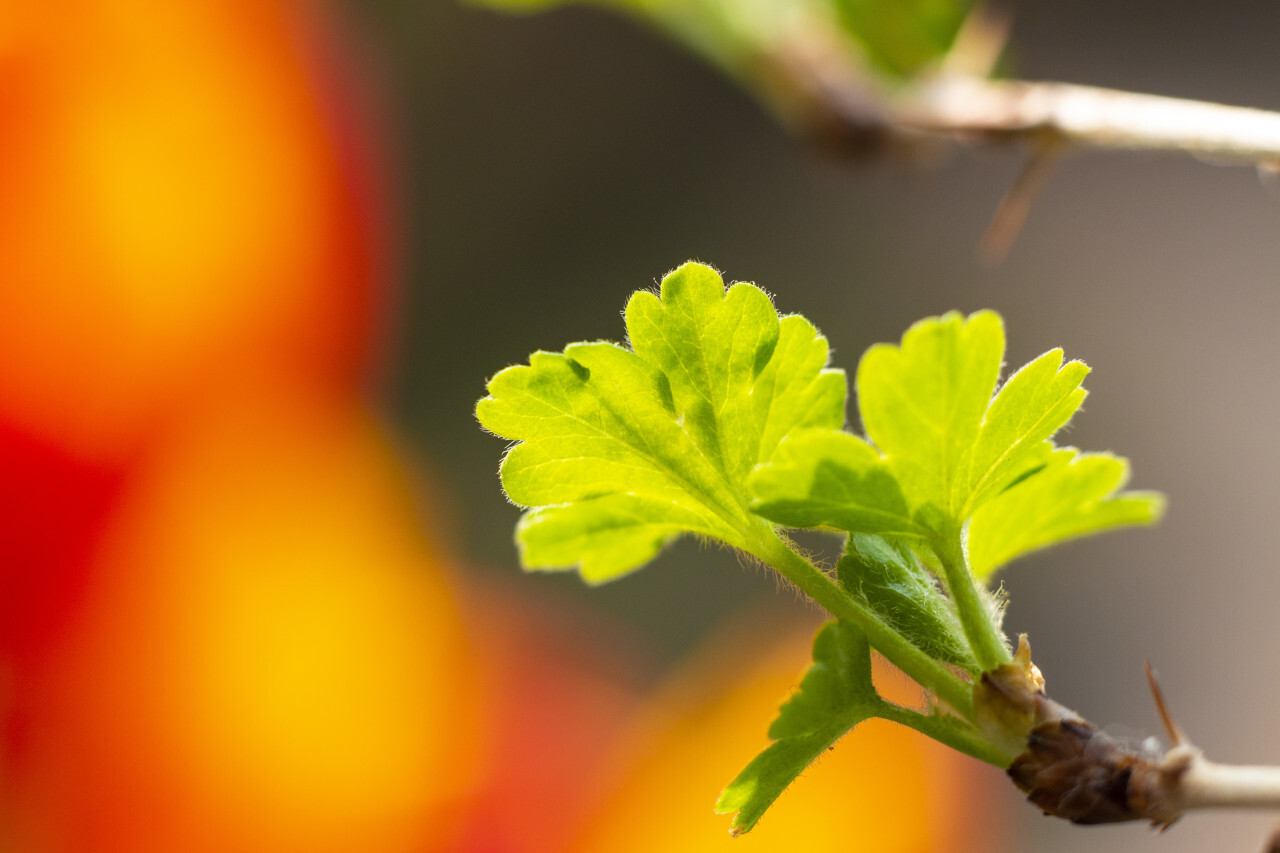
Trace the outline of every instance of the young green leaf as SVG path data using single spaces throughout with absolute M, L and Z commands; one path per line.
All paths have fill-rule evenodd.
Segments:
M 1003 324 L 996 313 L 982 310 L 966 319 L 956 312 L 918 322 L 905 333 L 900 345 L 878 344 L 867 350 L 858 367 L 856 384 L 863 425 L 872 443 L 887 457 L 921 524 L 937 528 L 955 515 L 963 501 L 957 499 L 967 485 L 968 462 L 997 382 L 1004 349 Z
M 781 708 L 769 731 L 769 737 L 775 741 L 752 761 L 723 791 L 714 809 L 721 814 L 736 812 L 731 825 L 731 833 L 737 835 L 750 831 L 768 808 L 791 782 L 811 763 L 848 731 L 862 721 L 880 715 L 886 704 L 876 693 L 871 678 L 870 650 L 864 635 L 852 623 L 833 621 L 825 624 L 816 636 L 813 648 L 813 665 L 805 676 L 798 690 Z
M 933 578 L 906 543 L 868 534 L 856 534 L 848 538 L 845 553 L 836 567 L 840 584 L 882 617 L 884 621 L 932 657 L 972 672 L 979 669 L 953 605 L 942 592 Z
M 953 563 L 963 561 L 958 534 L 969 522 L 969 556 L 973 572 L 981 578 L 1018 556 L 1063 540 L 1121 526 L 1153 523 L 1160 514 L 1160 497 L 1146 493 L 1117 493 L 1127 471 L 1124 461 L 1103 455 L 1076 458 L 1075 451 L 1055 451 L 1049 438 L 1077 411 L 1086 393 L 1080 385 L 1089 369 L 1078 361 L 1064 362 L 1061 350 L 1051 350 L 1014 373 L 993 397 L 1004 352 L 1004 332 L 999 316 L 982 311 L 965 319 L 955 313 L 915 323 L 897 346 L 882 344 L 870 348 L 858 368 L 857 381 L 863 423 L 875 446 L 846 432 L 803 430 L 783 441 L 771 461 L 759 467 L 747 480 L 753 495 L 752 509 L 775 523 L 795 527 L 829 527 L 857 534 L 880 534 L 937 550 L 941 543 Z
M 872 347 L 860 363 L 857 376 L 858 398 L 864 426 L 872 442 L 884 453 L 908 497 L 916 523 L 944 536 L 959 528 L 982 503 L 1031 469 L 1043 464 L 1052 447 L 1045 442 L 1077 411 L 1085 392 L 1079 386 L 1089 369 L 1079 362 L 1063 363 L 1060 349 L 1045 354 L 1014 374 L 992 400 L 1004 352 L 1003 323 L 995 312 L 983 311 L 964 319 L 956 312 L 918 322 L 905 333 L 900 346 L 883 344 Z
M 974 574 L 984 578 L 1017 557 L 1071 539 L 1088 536 L 1119 527 L 1151 524 L 1158 520 L 1163 510 L 1163 497 L 1153 492 L 1120 492 L 1128 477 L 1128 461 L 1106 453 L 1081 453 L 1072 447 L 1054 450 L 1043 469 L 996 496 L 976 512 L 969 527 L 969 558 Z
M 977 581 L 1000 563 L 1039 546 L 1106 527 L 1149 522 L 1156 515 L 1148 498 L 1099 501 L 1108 495 L 1087 493 L 1087 501 L 1033 525 L 1002 527 L 993 510 L 967 539 L 984 563 L 975 573 L 964 535 L 970 520 L 1004 494 L 1049 495 L 1064 482 L 1059 474 L 1039 486 L 1054 452 L 1050 439 L 1078 409 L 1086 393 L 1080 386 L 1089 369 L 1079 362 L 1063 362 L 1061 350 L 1050 351 L 1018 371 L 995 393 L 1004 351 L 1003 323 L 989 310 L 964 318 L 956 312 L 914 323 L 898 345 L 874 345 L 863 358 L 857 372 L 858 403 L 870 443 L 846 433 L 811 431 L 790 437 L 773 458 L 748 478 L 755 512 L 781 525 L 837 528 L 853 534 L 881 534 L 908 544 L 942 578 L 978 671 L 1008 662 L 1009 648 L 999 625 L 998 611 Z M 878 619 L 936 661 L 949 659 L 930 639 L 940 626 L 926 626 L 927 606 L 904 609 L 907 618 L 893 618 L 885 599 L 872 608 Z M 853 559 L 843 563 L 845 586 L 873 606 L 870 592 L 891 593 L 876 578 L 889 564 L 866 566 Z M 1001 501 L 1003 517 L 1039 510 L 1036 502 L 1015 508 Z M 860 567 L 872 579 L 861 587 L 852 581 Z
M 749 513 L 744 479 L 755 465 L 768 459 L 785 436 L 804 427 L 838 428 L 843 423 L 846 382 L 842 371 L 826 369 L 828 346 L 810 323 L 798 316 L 779 317 L 764 292 L 749 284 L 736 284 L 726 291 L 720 275 L 705 265 L 688 263 L 663 278 L 659 296 L 643 291 L 632 296 L 625 313 L 632 350 L 604 342 L 569 345 L 562 354 L 536 353 L 527 366 L 510 367 L 494 377 L 476 412 L 481 424 L 497 435 L 520 442 L 505 457 L 500 474 L 510 500 L 530 509 L 516 531 L 525 566 L 531 568 L 581 567 L 584 578 L 594 583 L 612 579 L 649 561 L 673 537 L 686 533 L 708 536 L 752 552 L 758 520 Z

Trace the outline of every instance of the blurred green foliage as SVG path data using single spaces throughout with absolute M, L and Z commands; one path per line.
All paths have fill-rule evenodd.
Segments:
M 879 68 L 894 75 L 907 76 L 917 73 L 942 56 L 950 49 L 966 17 L 975 5 L 974 0 L 831 0 L 846 31 L 855 38 L 870 60 Z
M 844 44 L 859 67 L 874 68 L 891 78 L 905 78 L 925 70 L 949 50 L 976 0 L 470 0 L 476 3 L 516 13 L 535 12 L 573 3 L 612 9 L 644 20 L 714 63 L 732 72 L 747 71 L 753 59 L 770 54 L 791 39 L 812 40 L 815 34 L 820 42 Z

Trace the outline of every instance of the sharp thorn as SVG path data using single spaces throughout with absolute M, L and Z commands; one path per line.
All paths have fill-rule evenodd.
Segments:
M 1044 185 L 1053 164 L 1057 162 L 1065 147 L 1060 140 L 1050 138 L 1041 140 L 1030 155 L 1025 166 L 1001 200 L 979 244 L 978 254 L 983 263 L 994 266 L 1004 260 L 1020 232 L 1034 200 Z
M 1149 686 L 1159 715 L 1171 742 L 1171 748 L 1190 743 L 1179 725 L 1174 721 L 1158 683 L 1152 666 L 1147 660 L 1144 665 Z

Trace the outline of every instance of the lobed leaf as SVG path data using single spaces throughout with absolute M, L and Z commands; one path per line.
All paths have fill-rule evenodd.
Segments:
M 988 501 L 974 516 L 969 529 L 969 559 L 974 574 L 982 579 L 1017 557 L 1068 540 L 1091 535 L 1124 526 L 1153 524 L 1163 514 L 1163 497 L 1153 492 L 1120 492 L 1128 477 L 1128 461 L 1105 453 L 1081 453 L 1072 447 L 1054 450 L 1043 469 Z
M 1003 324 L 996 313 L 984 310 L 965 319 L 957 312 L 916 322 L 904 335 L 900 345 L 878 344 L 870 348 L 859 363 L 856 384 L 863 425 L 872 443 L 885 455 L 917 515 L 929 526 L 939 526 L 941 519 L 954 517 L 963 501 L 955 500 L 967 482 L 969 456 L 978 436 L 997 381 L 1004 350 Z
M 734 67 L 742 64 L 742 54 L 758 54 L 779 42 L 785 33 L 797 29 L 797 18 L 808 28 L 828 34 L 828 40 L 847 49 L 860 64 L 871 65 L 893 77 L 907 77 L 926 70 L 951 48 L 968 12 L 975 6 L 975 0 L 753 0 L 749 3 L 742 0 L 469 0 L 512 13 L 527 13 L 552 9 L 572 2 L 609 8 L 637 16 L 714 61 L 737 57 L 739 61 L 727 63 Z
M 500 473 L 509 499 L 532 510 L 516 529 L 523 562 L 527 568 L 565 568 L 577 565 L 592 583 L 610 580 L 647 562 L 672 538 L 688 533 L 715 538 L 737 547 L 749 548 L 745 532 L 755 523 L 747 508 L 745 478 L 755 465 L 768 459 L 786 435 L 808 427 L 836 429 L 844 422 L 845 374 L 826 368 L 829 347 L 812 325 L 799 316 L 779 317 L 765 292 L 749 284 L 736 284 L 727 291 L 719 274 L 706 265 L 688 263 L 664 277 L 659 294 L 637 292 L 626 307 L 626 322 L 633 350 L 605 342 L 572 344 L 562 353 L 534 353 L 528 365 L 508 368 L 489 381 L 489 395 L 477 405 L 477 418 L 494 434 L 520 442 L 505 456 Z
M 818 632 L 813 647 L 813 665 L 804 677 L 798 690 L 781 708 L 769 731 L 773 743 L 756 757 L 723 791 L 715 807 L 718 814 L 735 813 L 730 832 L 735 835 L 750 831 L 786 787 L 811 763 L 848 731 L 861 722 L 878 714 L 886 705 L 875 692 L 871 675 L 870 648 L 864 635 L 852 623 L 833 621 L 825 624 Z
M 855 534 L 877 534 L 913 543 L 923 555 L 938 538 L 952 536 L 970 522 L 969 548 L 975 574 L 981 578 L 1018 556 L 1053 543 L 1120 526 L 1152 523 L 1160 514 L 1159 496 L 1145 493 L 1116 494 L 1127 471 L 1124 462 L 1101 454 L 1074 461 L 1076 452 L 1055 451 L 1050 439 L 1078 410 L 1087 392 L 1080 386 L 1090 369 L 1080 361 L 1064 361 L 1061 349 L 1047 352 L 1011 375 L 994 395 L 1004 351 L 1003 325 L 998 315 L 988 311 L 962 318 L 957 312 L 915 323 L 897 346 L 884 344 L 871 347 L 858 367 L 857 382 L 863 424 L 873 444 L 846 432 L 802 429 L 783 441 L 774 456 L 747 479 L 753 511 L 778 524 L 802 528 L 829 527 Z M 844 566 L 850 578 L 859 569 L 874 575 L 880 570 L 853 560 Z
M 1080 385 L 1089 369 L 1076 360 L 1063 365 L 1061 349 L 1048 352 L 1014 373 L 993 398 L 1004 353 L 1004 326 L 996 313 L 983 310 L 963 319 L 957 312 L 915 323 L 897 346 L 883 344 L 872 347 L 863 358 L 857 373 L 859 404 L 865 429 L 873 443 L 882 451 L 906 493 L 916 525 L 942 535 L 959 528 L 986 501 L 1045 462 L 1053 448 L 1047 440 L 1069 420 L 1086 395 Z

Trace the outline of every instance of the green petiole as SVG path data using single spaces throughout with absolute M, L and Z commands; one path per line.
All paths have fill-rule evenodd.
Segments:
M 965 534 L 963 528 L 950 528 L 932 541 L 933 549 L 943 569 L 949 590 L 956 607 L 968 641 L 982 670 L 989 671 L 1012 660 L 1004 638 L 979 590 L 968 562 L 964 544 Z
M 973 719 L 973 703 L 970 683 L 943 664 L 929 656 L 884 622 L 881 617 L 840 587 L 833 579 L 787 545 L 767 522 L 758 519 L 757 548 L 753 553 L 795 584 L 803 592 L 833 615 L 857 625 L 867 637 L 872 647 L 892 663 L 964 718 Z

